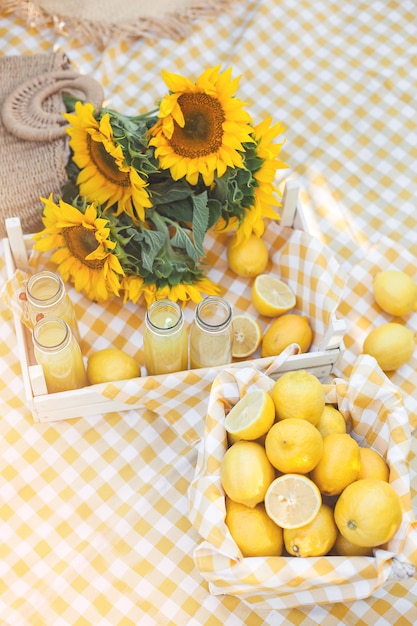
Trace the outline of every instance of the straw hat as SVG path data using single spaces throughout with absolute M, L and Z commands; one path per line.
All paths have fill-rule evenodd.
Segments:
M 213 17 L 232 4 L 233 0 L 133 0 L 129 2 L 122 2 L 114 0 L 68 0 L 39 0 L 35 1 L 17 0 L 0 0 L 0 8 L 8 14 L 15 12 L 21 16 L 26 17 L 31 24 L 52 26 L 61 33 L 74 35 L 105 46 L 112 39 L 124 37 L 139 38 L 153 38 L 168 37 L 174 39 L 179 39 L 189 34 L 196 19 Z

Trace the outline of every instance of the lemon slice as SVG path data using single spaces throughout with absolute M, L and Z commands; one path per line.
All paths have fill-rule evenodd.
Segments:
M 260 314 L 269 317 L 275 317 L 291 310 L 296 306 L 296 296 L 287 284 L 279 279 L 269 274 L 261 274 L 255 278 L 252 288 L 251 296 L 253 304 Z
M 298 528 L 312 521 L 317 515 L 321 506 L 322 502 L 320 491 L 313 481 L 301 474 L 284 474 L 273 481 L 268 488 L 265 497 L 265 508 L 268 515 L 276 524 L 285 529 Z
M 265 434 L 271 427 L 275 419 L 275 405 L 269 393 L 261 389 L 256 389 L 245 394 L 230 411 L 226 417 L 224 423 L 226 431 L 236 439 L 255 440 Z
M 262 333 L 259 323 L 251 316 L 247 314 L 233 316 L 233 329 L 234 335 L 232 349 L 232 358 L 245 358 L 253 354 L 258 348 L 262 340 Z

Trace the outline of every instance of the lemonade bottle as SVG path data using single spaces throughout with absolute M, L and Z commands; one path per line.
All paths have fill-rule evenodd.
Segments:
M 230 304 L 222 298 L 214 296 L 208 296 L 199 302 L 196 309 L 194 321 L 190 333 L 190 368 L 201 368 L 227 364 L 232 361 L 233 328 L 232 325 L 232 310 Z
M 50 271 L 42 271 L 34 274 L 29 278 L 26 287 L 26 298 L 27 308 L 32 327 L 34 327 L 38 320 L 47 314 L 56 316 L 66 321 L 78 342 L 80 339 L 78 326 L 74 311 L 73 305 L 65 289 L 64 283 L 59 275 Z
M 33 330 L 34 355 L 37 361 L 42 367 L 48 392 L 52 393 L 80 388 L 88 384 L 85 368 L 80 347 L 68 324 L 60 318 L 48 315 L 40 319 L 36 324 Z
M 168 299 L 158 300 L 151 304 L 147 311 L 145 320 L 144 349 L 145 365 L 148 375 L 166 374 L 188 369 L 188 340 L 181 308 L 177 303 Z

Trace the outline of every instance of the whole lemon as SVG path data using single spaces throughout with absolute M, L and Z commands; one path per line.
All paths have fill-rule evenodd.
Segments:
M 402 508 L 400 498 L 391 484 L 383 480 L 373 479 L 363 479 L 353 482 L 344 489 L 337 500 L 334 511 L 335 522 L 341 534 L 349 541 L 355 545 L 366 547 L 376 547 L 389 541 L 397 531 L 402 521 Z
M 372 548 L 368 547 L 363 547 L 353 544 L 349 541 L 338 531 L 337 537 L 335 542 L 333 546 L 332 553 L 336 555 L 343 556 L 372 556 L 373 552 Z
M 334 432 L 342 433 L 346 433 L 346 423 L 344 418 L 341 412 L 332 405 L 326 404 L 318 422 L 316 426 L 323 438 L 324 437 Z
M 290 555 L 298 557 L 325 556 L 331 550 L 336 540 L 338 531 L 335 523 L 332 509 L 327 504 L 322 504 L 315 518 L 307 524 L 298 528 L 283 529 L 283 535 L 284 543 L 286 550 Z
M 396 270 L 387 270 L 378 272 L 374 277 L 373 284 L 373 289 L 375 301 L 383 311 L 395 316 L 401 316 L 406 315 L 417 310 L 417 284 L 413 278 L 404 272 Z
M 383 457 L 374 449 L 360 446 L 360 469 L 358 475 L 358 479 L 371 478 L 384 480 L 388 483 L 389 477 L 389 467 Z
M 226 513 L 225 522 L 231 534 L 241 551 L 244 557 L 257 556 L 279 556 L 282 554 L 283 542 L 283 536 L 282 529 L 267 515 L 264 504 L 260 503 L 252 508 L 226 498 Z
M 394 371 L 409 361 L 413 354 L 416 343 L 416 337 L 413 331 L 400 323 L 392 322 L 381 325 L 371 330 L 368 334 L 363 344 L 363 353 L 367 354 L 374 357 L 381 368 L 384 372 Z
M 290 418 L 297 418 L 304 419 L 316 426 L 324 409 L 325 405 L 325 399 L 323 387 L 318 378 L 312 374 L 304 370 L 288 371 L 280 376 L 274 384 L 271 391 L 271 395 L 275 406 L 276 415 L 279 420 Z
M 254 277 L 264 272 L 267 266 L 269 258 L 268 248 L 263 239 L 252 234 L 247 240 L 241 243 L 237 243 L 236 236 L 231 239 L 227 247 L 227 260 L 230 268 L 236 275 L 243 277 Z
M 301 354 L 307 352 L 311 345 L 313 337 L 313 334 L 308 317 L 294 313 L 288 313 L 280 316 L 272 322 L 265 332 L 262 340 L 261 349 L 261 356 L 264 357 L 279 355 L 285 348 L 294 343 L 299 345 Z
M 304 419 L 294 418 L 289 418 L 275 423 L 268 432 L 265 439 L 265 448 L 267 456 L 269 460 L 275 468 L 284 473 L 300 473 L 305 474 L 309 472 L 313 469 L 320 459 L 323 451 L 323 439 L 316 427 L 308 421 Z
M 253 441 L 238 440 L 227 449 L 221 462 L 220 473 L 221 483 L 225 493 L 231 500 L 249 507 L 253 507 L 264 500 L 265 494 L 269 486 L 275 477 L 275 471 L 268 459 L 264 447 L 258 443 Z
M 311 473 L 311 478 L 319 488 L 321 493 L 330 496 L 340 494 L 347 485 L 356 480 L 360 469 L 360 452 L 358 443 L 347 433 L 331 433 L 323 439 L 323 453 L 318 463 L 313 469 Z
M 106 348 L 93 353 L 88 359 L 87 364 L 87 376 L 90 384 L 94 384 L 134 378 L 141 376 L 141 370 L 139 365 L 135 359 L 122 350 L 114 348 Z

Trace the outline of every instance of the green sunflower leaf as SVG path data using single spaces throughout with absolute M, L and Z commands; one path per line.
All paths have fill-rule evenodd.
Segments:
M 152 271 L 153 265 L 157 256 L 165 242 L 166 238 L 165 234 L 158 231 L 148 230 L 144 229 L 140 234 L 142 236 L 135 238 L 135 245 L 139 244 L 140 239 L 140 255 L 143 267 L 149 271 Z
M 200 257 L 200 253 L 194 245 L 190 237 L 183 228 L 177 227 L 176 231 L 174 235 L 171 239 L 171 244 L 176 247 L 184 249 L 191 259 L 196 263 L 198 263 Z
M 204 256 L 205 254 L 203 246 L 203 242 L 209 225 L 209 216 L 207 208 L 207 192 L 200 193 L 200 195 L 193 197 L 193 216 L 192 225 L 195 248 L 200 256 Z

